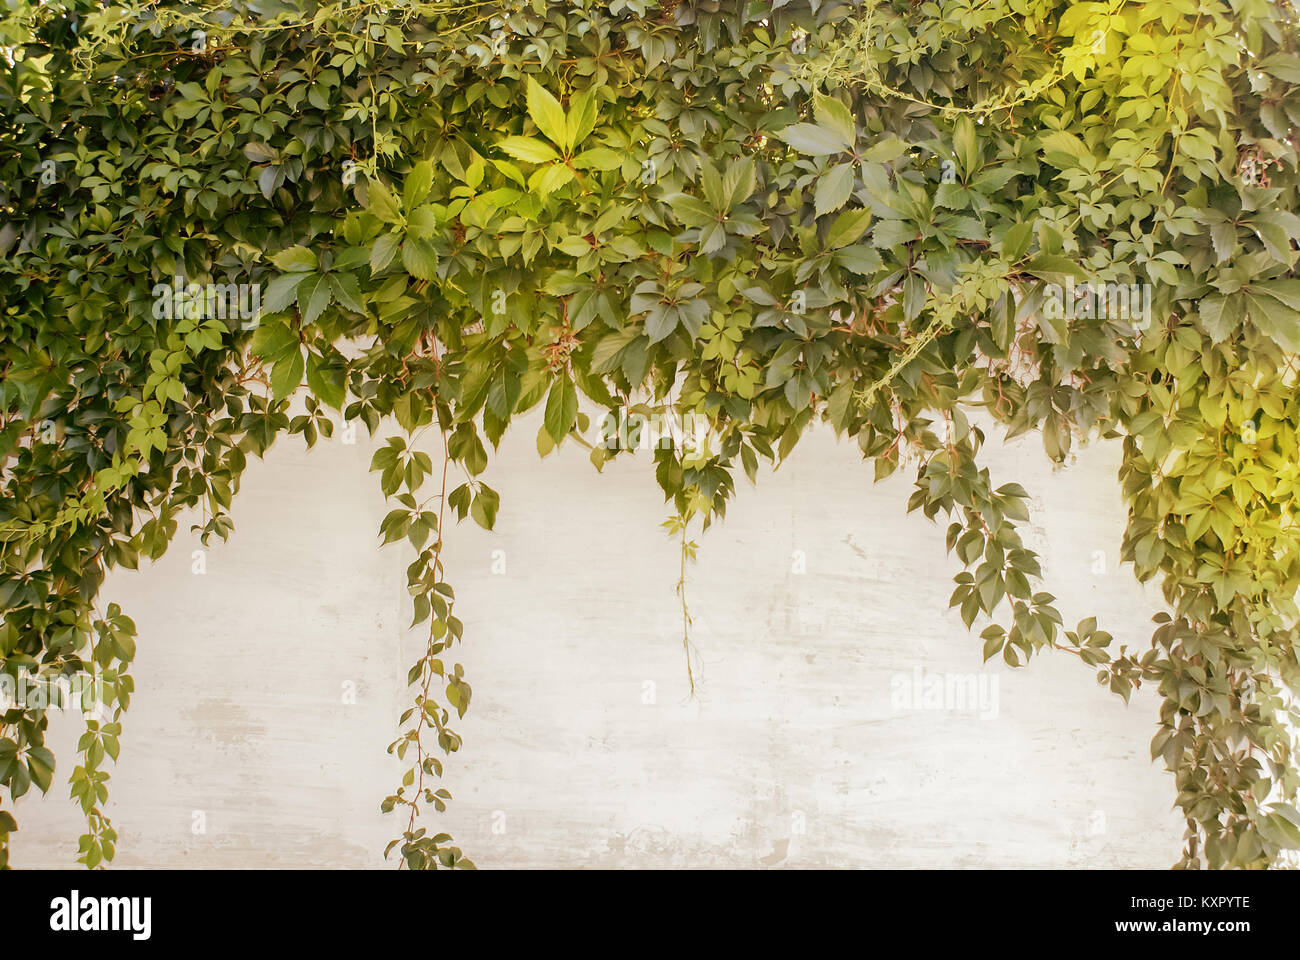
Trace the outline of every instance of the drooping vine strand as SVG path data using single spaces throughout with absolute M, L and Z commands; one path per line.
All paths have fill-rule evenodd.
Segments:
M 664 521 L 662 526 L 670 536 L 678 538 L 680 550 L 680 562 L 679 577 L 674 589 L 681 608 L 682 620 L 682 644 L 687 676 L 689 696 L 694 697 L 696 692 L 695 671 L 693 665 L 694 653 L 690 635 L 691 619 L 686 592 L 688 563 L 693 563 L 697 560 L 698 544 L 693 540 L 688 540 L 689 515 L 675 514 Z
M 424 653 L 408 672 L 408 683 L 417 689 L 414 706 L 403 713 L 399 723 L 410 726 L 388 751 L 404 762 L 409 752 L 415 754 L 396 793 L 386 798 L 381 806 L 385 813 L 399 806 L 407 809 L 407 824 L 401 836 L 391 841 L 384 855 L 400 844 L 398 869 L 474 868 L 474 864 L 450 843 L 452 836 L 442 832 L 429 834 L 426 827 L 417 826 L 422 801 L 443 812 L 451 795 L 445 787 L 426 786 L 426 777 L 443 777 L 442 761 L 430 751 L 424 735 L 436 730 L 436 744 L 447 755 L 460 749 L 460 737 L 448 726 L 450 714 L 433 690 L 433 684 L 445 685 L 445 696 L 463 718 L 472 694 L 458 663 L 449 675 L 439 655 L 462 637 L 463 625 L 452 613 L 456 596 L 446 580 L 442 557 L 448 494 L 447 481 L 452 465 L 445 427 L 439 424 L 443 457 L 437 514 L 415 508 L 413 495 L 422 480 L 424 454 L 414 454 L 401 471 L 408 491 L 400 497 L 411 509 L 390 512 L 382 530 L 386 542 L 405 537 L 422 553 L 408 568 L 408 585 L 417 609 L 412 627 L 428 618 L 429 628 Z M 435 537 L 430 548 L 422 549 L 429 532 Z M 380 459 L 380 469 L 388 459 Z

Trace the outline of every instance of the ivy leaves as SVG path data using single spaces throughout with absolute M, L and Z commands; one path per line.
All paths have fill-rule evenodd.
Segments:
M 710 309 L 707 301 L 700 296 L 704 289 L 704 285 L 694 282 L 647 280 L 637 285 L 630 301 L 630 308 L 633 315 L 645 313 L 645 331 L 651 345 L 665 340 L 681 327 L 692 340 L 697 335 L 701 326 L 708 317 Z
M 897 137 L 884 137 L 861 152 L 857 149 L 858 127 L 849 109 L 841 101 L 821 93 L 814 93 L 812 107 L 815 123 L 794 123 L 777 132 L 777 136 L 802 154 L 818 157 L 831 157 L 849 152 L 850 158 L 818 170 L 813 194 L 815 215 L 819 217 L 842 208 L 850 198 L 857 182 L 859 163 L 881 163 L 895 160 L 905 152 L 907 146 Z
M 303 325 L 314 324 L 331 303 L 359 313 L 364 312 L 360 287 L 354 274 L 337 270 L 323 272 L 315 253 L 306 247 L 299 245 L 284 250 L 272 257 L 273 264 L 284 272 L 268 285 L 267 294 L 262 306 L 266 313 L 279 313 L 296 303 L 299 307 Z
M 1199 312 L 1202 323 L 1214 342 L 1223 342 L 1243 321 L 1248 320 L 1265 335 L 1287 350 L 1300 352 L 1300 280 L 1288 279 L 1275 279 L 1239 285 L 1229 292 L 1209 294 L 1200 301 Z
M 709 160 L 701 160 L 699 168 L 700 185 L 703 196 L 697 197 L 681 192 L 672 194 L 664 200 L 671 206 L 674 217 L 688 228 L 675 237 L 678 242 L 698 244 L 699 254 L 706 256 L 722 250 L 731 241 L 734 250 L 734 239 L 753 236 L 762 230 L 761 220 L 743 207 L 756 188 L 755 164 L 752 158 L 745 158 L 729 166 L 725 174 L 720 174 Z
M 440 8 L 399 28 L 388 11 L 310 2 L 304 25 L 214 21 L 209 11 L 171 12 L 179 24 L 209 31 L 221 57 L 179 56 L 171 31 L 118 33 L 92 17 L 74 33 L 46 36 L 39 66 L 16 45 L 18 85 L 0 91 L 8 115 L 30 118 L 0 161 L 9 189 L 0 235 L 4 497 L 1 650 L 7 662 L 62 663 L 70 623 L 88 622 L 103 567 L 164 553 L 181 509 L 204 503 L 215 513 L 201 535 L 229 533 L 227 509 L 248 453 L 263 454 L 279 435 L 328 436 L 325 404 L 374 430 L 389 416 L 409 435 L 384 445 L 373 466 L 391 507 L 379 535 L 416 553 L 406 575 L 415 620 L 431 630 L 393 752 L 409 765 L 385 810 L 442 809 L 450 794 L 433 784 L 473 692 L 446 652 L 463 634 L 442 562 L 441 515 L 493 526 L 500 502 L 483 477 L 512 416 L 542 404 L 541 453 L 584 429 L 583 396 L 605 408 L 680 389 L 683 405 L 707 411 L 725 439 L 689 456 L 656 451 L 656 477 L 676 506 L 723 514 L 737 466 L 755 478 L 760 458 L 781 460 L 818 418 L 852 437 L 881 479 L 911 456 L 919 463 L 914 509 L 949 521 L 950 547 L 961 563 L 953 604 L 972 629 L 985 616 L 984 654 L 1018 665 L 1045 648 L 1076 656 L 1119 696 L 1146 682 L 1163 694 L 1158 754 L 1176 770 L 1198 862 L 1258 866 L 1292 841 L 1286 809 L 1254 797 L 1262 770 L 1291 799 L 1300 782 L 1280 748 L 1284 707 L 1251 692 L 1243 676 L 1296 678 L 1296 402 L 1288 378 L 1300 342 L 1294 125 L 1300 122 L 1300 71 L 1288 12 L 1264 2 L 1211 18 L 1177 4 L 991 6 L 875 5 L 755 4 L 664 21 L 665 4 L 549 5 L 545 16 L 515 16 L 503 50 L 473 42 L 477 13 Z M 967 415 L 975 406 L 1013 434 L 1036 431 L 1054 461 L 1092 432 L 1123 438 L 1122 489 L 1130 515 L 1122 552 L 1141 580 L 1161 577 L 1170 611 L 1139 658 L 1087 619 L 1068 632 L 1015 525 L 1027 518 L 1021 489 L 993 486 L 975 461 L 983 435 Z M 155 316 L 151 286 L 175 278 L 261 284 L 263 314 L 255 332 L 206 317 Z M 1142 331 L 1109 316 L 1048 316 L 1045 287 L 1073 282 L 1153 286 L 1152 323 Z M 83 762 L 73 790 L 89 811 L 84 860 L 112 857 L 115 838 L 98 809 L 106 773 Z M 412 868 L 468 864 L 447 836 L 412 827 L 394 843 Z M 1242 714 L 1261 770 L 1244 785 L 1221 745 L 1240 740 Z M 18 770 L 0 738 L 0 783 L 27 790 L 45 771 Z M 820 24 L 805 54 L 791 59 L 786 19 Z M 27 712 L 2 737 L 41 746 L 40 715 Z M 93 651 L 111 675 L 134 650 L 102 637 Z M 443 488 L 440 438 L 463 483 Z M 307 414 L 288 417 L 288 398 L 305 381 Z M 111 755 L 108 737 L 89 738 L 82 758 Z
M 590 87 L 574 95 L 567 113 L 557 99 L 531 76 L 527 80 L 527 114 L 538 129 L 550 142 L 522 136 L 510 136 L 499 142 L 498 147 L 515 158 L 531 164 L 543 165 L 528 178 L 529 191 L 544 197 L 577 178 L 580 171 L 605 171 L 615 169 L 622 165 L 622 158 L 614 151 L 604 147 L 594 147 L 575 154 L 576 147 L 583 143 L 596 126 L 598 120 L 597 103 L 604 88 Z
M 400 200 L 382 181 L 371 181 L 366 188 L 366 209 L 381 223 L 392 228 L 376 237 L 370 249 L 368 260 L 372 274 L 380 273 L 391 264 L 399 252 L 402 266 L 407 273 L 419 280 L 430 282 L 436 280 L 439 261 L 438 247 L 434 238 L 448 219 L 462 210 L 467 201 L 461 198 L 446 205 L 426 201 L 431 189 L 433 177 L 433 163 L 422 159 L 415 164 L 406 179 Z
M 578 401 L 576 388 L 573 382 L 567 377 L 562 376 L 556 380 L 549 391 L 545 408 L 544 427 L 553 442 L 558 445 L 571 431 L 576 421 L 578 410 Z
M 269 283 L 262 307 L 268 317 L 259 325 L 250 345 L 251 353 L 272 363 L 270 380 L 274 399 L 282 400 L 301 386 L 305 372 L 315 395 L 334 407 L 341 410 L 345 397 L 341 381 L 334 373 L 329 372 L 324 361 L 309 351 L 305 358 L 299 336 L 280 318 L 271 319 L 297 304 L 302 330 L 318 323 L 330 305 L 360 314 L 365 312 L 364 297 L 355 273 L 337 268 L 347 264 L 355 265 L 363 259 L 356 250 L 337 260 L 332 270 L 321 263 L 316 253 L 301 244 L 279 252 L 271 258 L 274 265 L 283 272 Z
M 856 125 L 848 109 L 841 102 L 818 92 L 813 98 L 814 123 L 801 122 L 792 124 L 777 133 L 779 137 L 801 153 L 814 156 L 828 156 L 854 150 L 856 139 Z
M 583 116 L 583 110 L 575 110 L 572 126 L 559 101 L 530 76 L 527 81 L 526 93 L 528 114 L 541 132 L 563 150 L 568 151 L 572 146 L 585 120 L 589 119 L 594 127 L 595 114 L 593 109 L 589 118 Z

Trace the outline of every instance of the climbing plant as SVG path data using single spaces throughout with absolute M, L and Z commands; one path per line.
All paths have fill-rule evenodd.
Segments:
M 905 467 L 916 475 L 909 508 L 943 524 L 959 569 L 951 602 L 980 634 L 984 655 L 1019 667 L 1047 648 L 1074 655 L 1120 698 L 1145 685 L 1161 698 L 1150 752 L 1170 769 L 1187 832 L 1179 867 L 1269 867 L 1300 846 L 1294 742 L 1297 626 L 1300 296 L 1295 125 L 1300 116 L 1300 63 L 1292 5 L 1264 0 L 929 0 L 505 0 L 225 0 L 188 3 L 6 0 L 0 28 L 0 484 L 0 658 L 14 696 L 0 717 L 0 865 L 15 824 L 11 802 L 53 783 L 56 761 L 44 743 L 48 711 L 73 688 L 91 705 L 68 781 L 88 820 L 79 859 L 92 868 L 112 859 L 117 839 L 104 808 L 132 686 L 135 624 L 100 592 L 107 570 L 161 557 L 185 521 L 204 543 L 231 535 L 230 507 L 246 463 L 287 433 L 311 446 L 343 422 L 385 435 L 371 466 L 390 505 L 379 535 L 408 549 L 412 624 L 428 631 L 392 751 L 405 772 L 381 806 L 394 817 L 393 862 L 415 869 L 474 865 L 426 818 L 451 798 L 438 783 L 473 691 L 453 653 L 464 632 L 441 551 L 453 519 L 493 527 L 500 500 L 488 482 L 492 451 L 517 416 L 541 406 L 540 454 L 582 442 L 596 468 L 640 444 L 592 440 L 593 417 L 636 411 L 703 418 L 700 443 L 656 445 L 652 459 L 686 563 L 696 553 L 687 531 L 722 518 L 739 476 L 782 460 L 822 420 L 857 444 L 877 480 Z M 979 463 L 989 431 L 1008 437 L 1036 431 L 1053 462 L 1096 437 L 1122 443 L 1123 559 L 1164 591 L 1151 636 L 1114 636 L 1090 617 L 1068 630 L 1018 525 L 1028 519 L 1029 492 Z

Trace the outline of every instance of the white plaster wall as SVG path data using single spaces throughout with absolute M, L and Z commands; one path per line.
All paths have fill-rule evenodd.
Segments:
M 911 470 L 875 487 L 855 448 L 822 429 L 807 435 L 784 468 L 752 487 L 744 479 L 724 522 L 703 534 L 687 588 L 699 665 L 696 698 L 689 698 L 676 596 L 678 547 L 658 526 L 667 514 L 647 454 L 596 473 L 577 446 L 538 461 L 533 416 L 512 429 L 485 477 L 503 496 L 497 531 L 488 534 L 469 521 L 449 531 L 446 557 L 467 639 L 456 655 L 474 688 L 473 707 L 458 727 L 466 746 L 446 761 L 452 807 L 428 826 L 449 832 L 480 867 L 1168 867 L 1178 858 L 1181 830 L 1170 776 L 1147 759 L 1158 704 L 1147 690 L 1128 705 L 1096 685 L 1093 672 L 1067 653 L 1047 653 L 1020 671 L 981 662 L 980 642 L 946 606 L 956 562 L 943 554 L 943 527 L 905 513 Z M 120 602 L 140 627 L 136 688 L 110 790 L 121 867 L 383 867 L 382 849 L 402 824 L 378 810 L 402 769 L 384 753 L 408 700 L 404 674 L 420 648 L 403 588 L 409 547 L 378 547 L 377 528 L 387 509 L 368 466 L 375 445 L 362 430 L 355 446 L 327 440 L 308 453 L 297 438 L 279 441 L 267 463 L 252 463 L 236 503 L 233 540 L 208 549 L 204 576 L 190 572 L 197 541 L 183 535 L 164 559 L 140 573 L 114 573 L 103 597 Z M 1036 496 L 1030 534 L 1067 624 L 1094 613 L 1120 641 L 1145 643 L 1159 598 L 1116 564 L 1123 522 L 1114 445 L 1098 444 L 1055 475 L 1032 438 L 985 451 L 996 482 L 1019 480 Z M 12 860 L 19 867 L 71 866 L 82 822 L 66 791 L 77 729 L 71 716 L 57 718 L 54 739 L 61 766 L 49 796 L 21 799 Z M 994 675 L 999 683 L 996 719 L 968 711 L 902 710 L 891 702 L 891 678 L 915 671 Z M 793 551 L 806 555 L 807 574 L 792 574 Z M 491 572 L 494 550 L 504 551 L 505 574 Z M 1096 550 L 1105 552 L 1105 573 L 1092 572 Z

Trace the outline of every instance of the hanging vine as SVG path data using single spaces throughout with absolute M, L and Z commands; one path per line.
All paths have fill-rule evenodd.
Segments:
M 428 623 L 393 752 L 402 782 L 381 804 L 401 825 L 387 852 L 406 869 L 474 866 L 424 815 L 451 799 L 439 782 L 473 692 L 451 650 L 464 636 L 442 554 L 451 519 L 493 527 L 500 503 L 485 477 L 493 450 L 515 417 L 541 406 L 540 454 L 581 443 L 597 468 L 634 446 L 587 442 L 591 411 L 692 414 L 708 425 L 704 446 L 659 445 L 651 455 L 682 552 L 680 592 L 689 687 L 695 686 L 685 594 L 689 520 L 722 520 L 739 472 L 782 461 L 817 421 L 855 441 L 879 480 L 909 462 L 917 472 L 909 509 L 947 523 L 947 545 L 961 564 L 951 602 L 991 656 L 1022 667 L 1040 650 L 1069 652 L 1123 699 L 1145 684 L 1161 697 L 1150 753 L 1170 768 L 1188 832 L 1179 867 L 1269 867 L 1300 846 L 1294 743 L 1297 620 L 1300 297 L 1295 126 L 1300 117 L 1300 61 L 1292 6 L 1260 0 L 908 2 L 904 0 L 620 0 L 370 3 L 313 0 L 119 3 L 5 1 L 0 46 L 0 456 L 0 674 L 20 696 L 0 713 L 0 866 L 7 865 L 13 801 L 52 784 L 56 760 L 44 743 L 51 703 L 28 688 L 91 681 L 96 692 L 70 785 L 88 820 L 80 859 L 93 868 L 113 859 L 117 839 L 104 810 L 131 686 L 136 625 L 101 594 L 107 570 L 161 557 L 187 515 L 204 543 L 233 533 L 229 509 L 248 460 L 288 434 L 312 446 L 340 421 L 388 436 L 371 463 L 390 506 L 379 535 L 416 556 L 406 569 L 413 628 Z M 1094 437 L 1122 444 L 1119 484 L 1129 511 L 1121 558 L 1164 590 L 1151 638 L 1117 637 L 1088 616 L 1069 631 L 1017 526 L 1028 518 L 1028 491 L 979 464 L 986 433 L 1039 434 L 1053 462 Z

